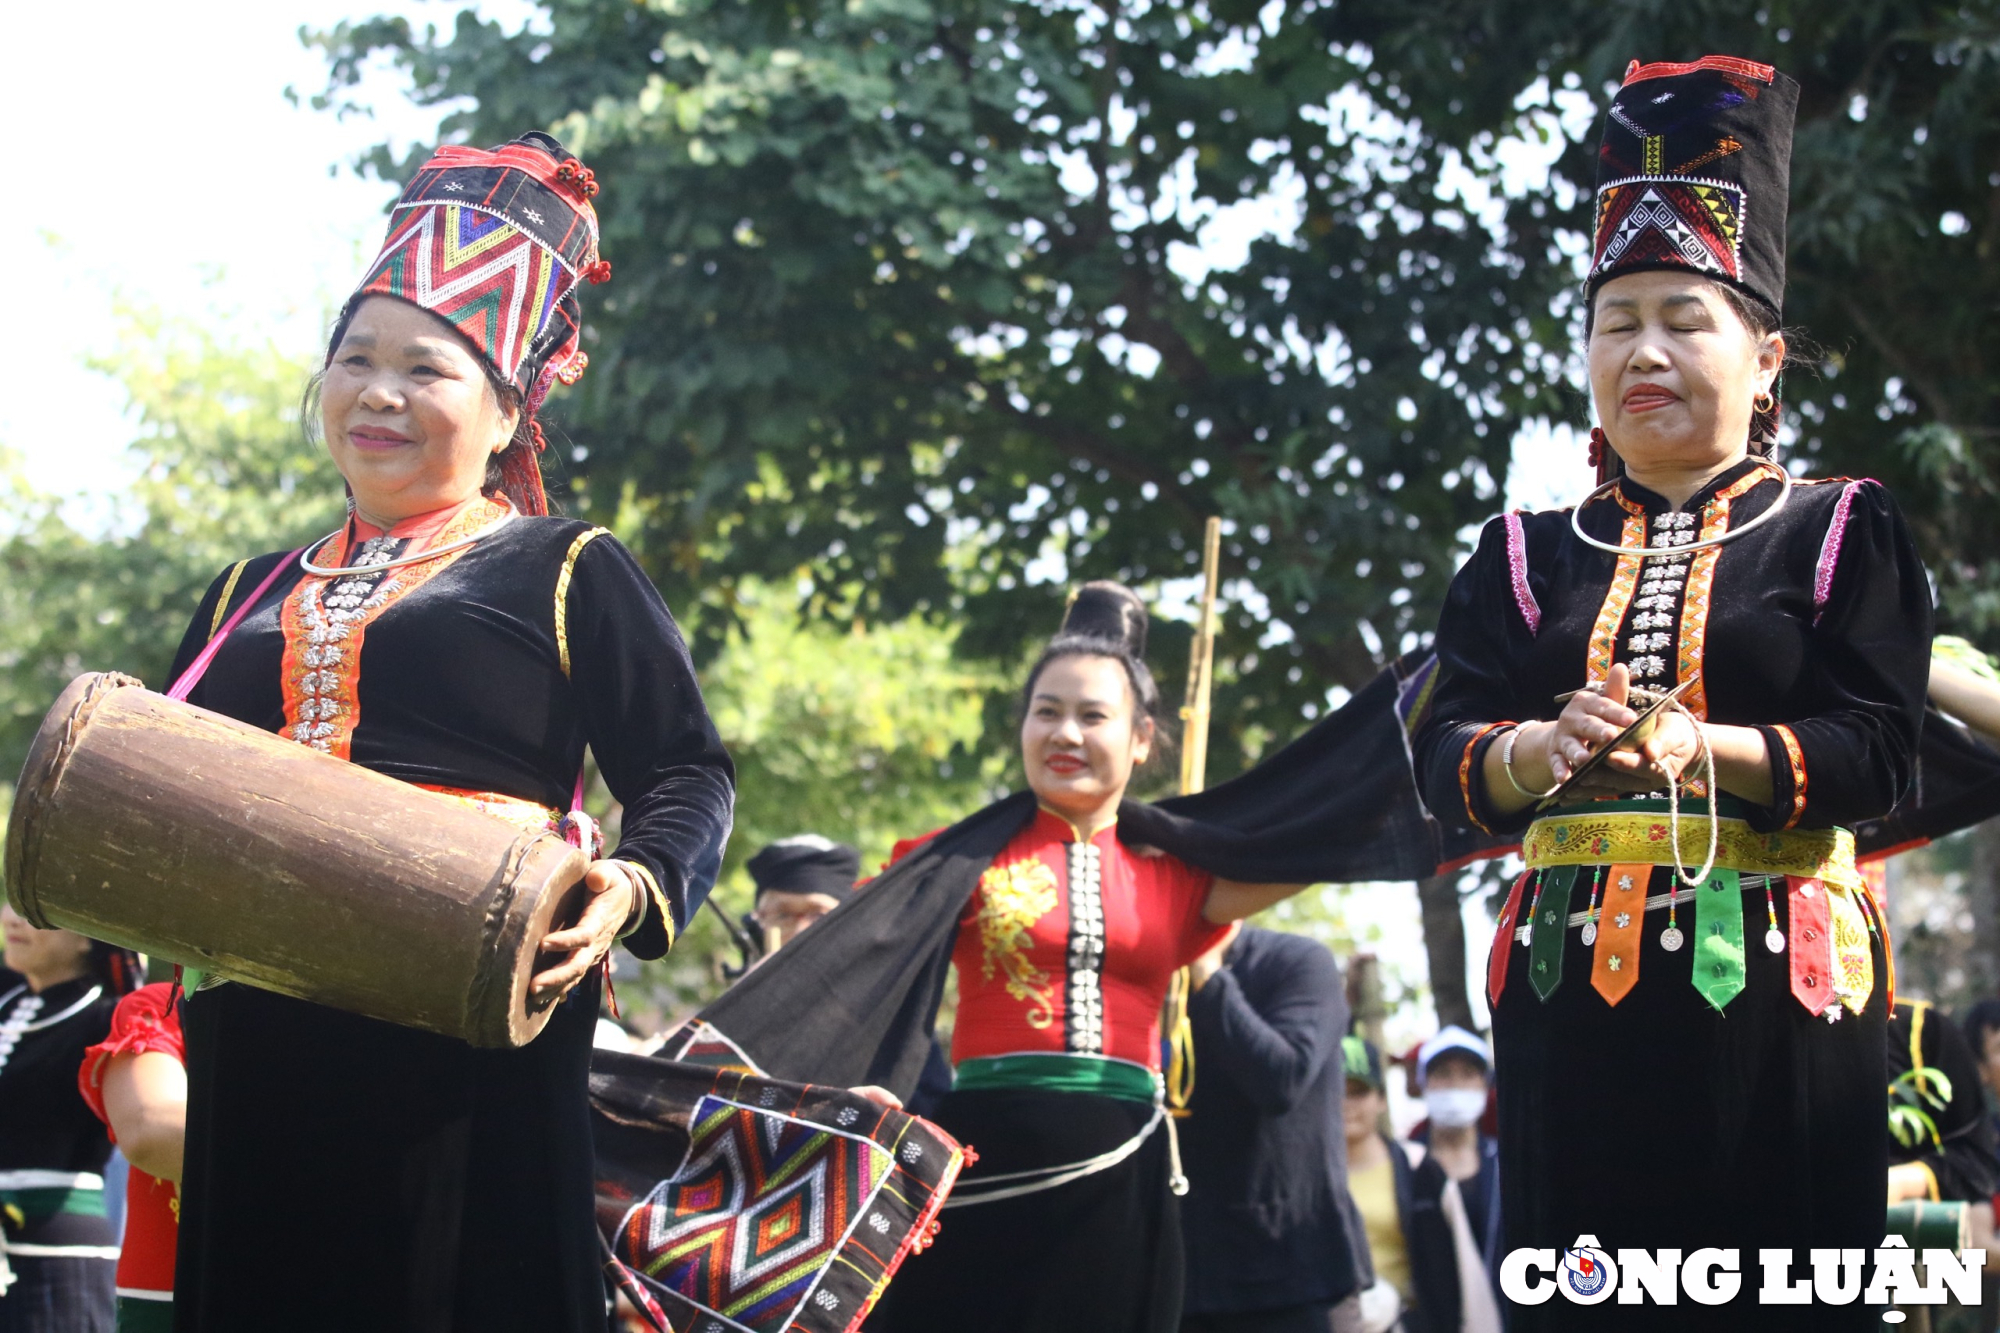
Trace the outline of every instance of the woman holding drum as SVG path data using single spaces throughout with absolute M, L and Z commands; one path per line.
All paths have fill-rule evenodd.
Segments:
M 625 814 L 617 858 L 592 862 L 581 920 L 546 936 L 532 995 L 555 1010 L 542 1035 L 521 1049 L 491 1050 L 236 984 L 200 989 L 185 1006 L 190 1095 L 176 1299 L 181 1330 L 602 1330 L 606 1309 L 593 1207 L 586 1076 L 601 989 L 596 967 L 616 940 L 646 959 L 664 954 L 712 882 L 730 824 L 734 779 L 669 611 L 623 546 L 601 528 L 546 516 L 535 414 L 554 379 L 580 375 L 578 284 L 603 281 L 590 172 L 547 136 L 533 133 L 491 152 L 446 146 L 415 176 L 396 207 L 385 247 L 336 324 L 317 398 L 326 444 L 352 496 L 347 525 L 298 554 L 256 557 L 218 577 L 192 623 L 174 671 L 178 678 L 240 611 L 188 701 L 535 828 L 552 825 L 570 807 L 587 745 Z
M 1853 825 L 1891 810 L 1910 783 L 1927 679 L 1931 605 L 1925 574 L 1893 499 L 1872 481 L 1795 481 L 1775 462 L 1789 159 L 1797 85 L 1765 65 L 1715 56 L 1690 64 L 1633 66 L 1611 107 L 1603 139 L 1586 331 L 1603 485 L 1574 510 L 1496 518 L 1452 587 L 1436 638 L 1442 676 L 1415 749 L 1428 804 L 1446 819 L 1522 835 L 1528 870 L 1504 909 L 1488 972 L 1496 1041 L 1506 1249 L 1577 1247 L 1741 1251 L 1742 1294 L 1703 1317 L 1706 1327 L 1828 1330 L 1875 1325 L 1879 1309 L 1758 1303 L 1760 1248 L 1792 1251 L 1791 1288 L 1810 1279 L 1808 1248 L 1873 1248 L 1884 1227 L 1887 946 L 1880 914 L 1854 869 Z M 1620 1303 L 1612 1316 L 1601 1269 L 1575 1261 L 1551 1278 L 1569 1290 L 1514 1311 L 1514 1329 L 1688 1327 L 1686 1310 Z M 1651 734 L 1622 735 L 1648 703 L 1672 693 Z

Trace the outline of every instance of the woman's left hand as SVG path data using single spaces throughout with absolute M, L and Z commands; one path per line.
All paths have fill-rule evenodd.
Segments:
M 530 999 L 537 1008 L 548 1008 L 569 992 L 609 950 L 628 919 L 639 888 L 630 870 L 615 860 L 599 860 L 592 863 L 583 882 L 587 895 L 581 916 L 574 926 L 548 933 L 539 945 L 541 953 L 565 955 L 560 962 L 530 979 Z

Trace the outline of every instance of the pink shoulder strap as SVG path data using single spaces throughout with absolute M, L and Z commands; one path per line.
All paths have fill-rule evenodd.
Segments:
M 183 702 L 203 676 L 228 636 L 292 562 L 307 548 L 301 547 L 280 560 L 244 600 L 223 626 L 211 638 L 187 669 L 169 688 L 166 697 Z

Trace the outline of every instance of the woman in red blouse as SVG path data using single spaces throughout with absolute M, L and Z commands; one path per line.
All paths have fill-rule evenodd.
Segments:
M 1159 1015 L 1171 975 L 1221 939 L 1229 925 L 1299 890 L 1300 885 L 1251 885 L 1220 880 L 1171 856 L 1119 842 L 1115 820 L 1131 777 L 1155 749 L 1160 694 L 1143 660 L 1147 614 L 1135 594 L 1115 583 L 1087 584 L 1027 679 L 1021 735 L 1023 767 L 1041 809 L 991 862 L 961 917 L 953 958 L 960 989 L 953 1041 L 956 1081 L 932 1118 L 979 1153 L 979 1163 L 962 1178 L 934 1250 L 905 1269 L 868 1323 L 872 1333 L 1035 1329 L 1039 1333 L 1149 1333 L 1178 1327 L 1182 1281 L 1181 1237 L 1169 1190 L 1171 1136 L 1162 1105 Z

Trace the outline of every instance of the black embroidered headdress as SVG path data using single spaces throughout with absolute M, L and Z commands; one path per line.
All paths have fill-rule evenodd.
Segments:
M 1598 161 L 1593 251 L 1585 294 L 1589 295 L 1610 278 L 1641 271 L 1679 268 L 1727 282 L 1779 315 L 1783 310 L 1790 159 L 1799 85 L 1770 66 L 1731 57 L 1709 56 L 1690 63 L 1632 63 L 1607 115 Z

